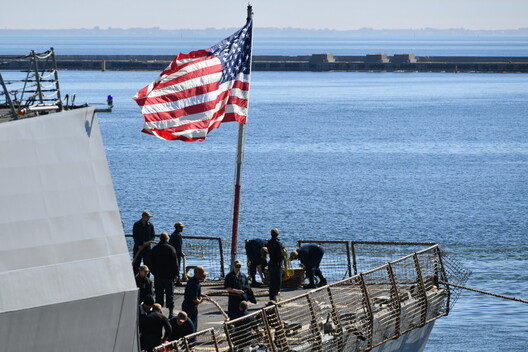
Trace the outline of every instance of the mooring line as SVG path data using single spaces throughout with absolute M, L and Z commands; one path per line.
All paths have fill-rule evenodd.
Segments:
M 225 320 L 229 320 L 229 316 L 226 313 L 222 308 L 219 303 L 215 301 L 215 300 L 208 296 L 204 297 L 203 298 L 203 299 L 212 303 L 220 312 L 223 316 Z
M 480 290 L 452 283 L 447 282 L 439 281 L 439 283 L 463 289 L 493 296 L 505 299 L 516 301 L 523 303 L 528 303 L 528 300 L 523 299 L 509 296 L 502 295 L 490 292 Z

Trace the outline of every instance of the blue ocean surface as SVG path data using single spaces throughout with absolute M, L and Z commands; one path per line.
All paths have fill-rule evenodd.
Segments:
M 273 226 L 281 229 L 282 238 L 290 246 L 298 239 L 304 239 L 437 242 L 452 256 L 473 272 L 467 286 L 528 300 L 528 118 L 528 75 L 516 74 L 253 72 L 246 138 L 240 221 L 240 238 L 266 237 Z M 152 211 L 157 232 L 171 231 L 175 220 L 187 224 L 186 235 L 221 236 L 229 243 L 236 148 L 237 124 L 227 123 L 210 133 L 205 142 L 164 141 L 140 132 L 143 121 L 139 109 L 131 98 L 137 91 L 156 78 L 158 72 L 60 72 L 62 93 L 77 93 L 77 101 L 105 102 L 107 93 L 115 97 L 115 110 L 110 114 L 100 114 L 99 119 L 119 205 L 127 234 L 144 209 Z M 451 313 L 437 322 L 425 351 L 525 351 L 528 344 L 528 304 L 464 291 Z
M 310 55 L 316 53 L 332 53 L 336 55 L 361 55 L 383 53 L 390 55 L 405 53 L 410 53 L 420 56 L 528 56 L 528 37 L 485 36 L 481 37 L 440 37 L 426 38 L 420 37 L 364 38 L 355 36 L 345 37 L 318 37 L 260 36 L 257 31 L 254 37 L 253 55 Z M 0 32 L 0 55 L 22 55 L 32 50 L 43 52 L 54 46 L 57 54 L 72 55 L 174 55 L 180 52 L 185 53 L 194 50 L 208 48 L 225 37 L 221 35 L 213 36 L 203 36 L 186 34 L 176 35 L 159 34 L 155 35 L 109 35 L 70 34 L 66 31 L 63 35 L 33 32 L 15 35 Z
M 246 132 L 239 238 L 267 237 L 271 228 L 280 227 L 283 241 L 290 247 L 299 239 L 438 242 L 447 253 L 473 272 L 467 286 L 528 300 L 528 113 L 528 74 L 253 72 L 249 116 Z M 131 96 L 155 79 L 159 72 L 107 72 L 65 71 L 59 73 L 62 93 L 77 96 L 76 102 L 105 103 L 107 94 L 114 95 L 115 107 L 113 113 L 98 115 L 123 222 L 128 234 L 144 209 L 152 212 L 157 232 L 170 231 L 175 221 L 185 222 L 187 235 L 218 236 L 229 242 L 238 125 L 230 122 L 213 131 L 203 143 L 168 142 L 140 133 L 144 120 Z M 426 351 L 526 351 L 528 340 L 528 305 L 471 292 L 464 291 L 449 316 L 437 320 Z M 527 38 L 480 38 L 392 39 L 255 37 L 254 55 L 307 55 L 325 51 L 340 55 L 365 55 L 371 53 L 413 53 L 417 55 L 506 56 L 528 56 Z M 0 54 L 22 55 L 32 49 L 43 51 L 55 46 L 57 54 L 173 54 L 209 47 L 222 38 L 149 36 L 0 36 Z M 2 72 L 7 80 L 11 73 Z

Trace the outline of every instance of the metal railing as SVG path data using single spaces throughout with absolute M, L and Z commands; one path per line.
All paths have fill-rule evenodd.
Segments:
M 251 350 L 280 351 L 367 351 L 420 327 L 448 314 L 452 289 L 442 283 L 447 277 L 448 269 L 443 266 L 442 253 L 437 244 L 396 259 L 376 268 L 261 309 L 238 319 L 224 322 L 221 328 L 204 330 L 176 341 L 166 343 L 153 350 L 157 352 L 166 351 L 247 351 Z M 466 280 L 468 276 L 461 273 L 461 280 Z M 457 277 L 450 277 L 449 281 L 457 281 Z
M 33 49 L 30 53 L 18 58 L 28 60 L 28 68 L 25 77 L 21 79 L 17 79 L 6 81 L 0 74 L 0 81 L 2 88 L 0 95 L 4 97 L 3 102 L 0 102 L 0 106 L 4 106 L 9 115 L 14 119 L 18 119 L 20 116 L 32 113 L 41 113 L 51 111 L 61 111 L 63 107 L 54 50 L 50 48 L 51 49 L 43 53 L 36 53 Z
M 225 276 L 225 265 L 222 240 L 220 237 L 200 236 L 188 236 L 182 235 L 183 243 L 182 251 L 186 254 L 181 264 L 183 268 L 191 268 L 199 265 L 204 266 L 208 273 L 208 281 L 216 281 L 223 280 Z M 125 234 L 130 253 L 132 253 L 133 246 L 132 235 L 130 234 Z M 158 234 L 155 238 L 159 238 Z
M 435 243 L 425 242 L 346 241 L 298 240 L 297 247 L 309 243 L 318 244 L 326 250 L 319 267 L 330 284 L 383 265 L 412 253 L 435 245 Z M 187 257 L 181 266 L 193 267 L 199 265 L 204 266 L 209 273 L 208 281 L 219 281 L 224 279 L 226 273 L 230 270 L 229 265 L 225 260 L 227 254 L 223 252 L 224 248 L 222 238 L 206 236 L 187 236 L 183 235 L 183 251 Z M 470 272 L 465 269 L 454 258 L 446 257 L 445 252 L 439 260 L 448 260 L 446 267 L 450 269 L 454 275 L 465 275 L 465 282 Z M 130 253 L 133 249 L 132 235 L 125 234 Z M 301 265 L 297 262 L 292 262 L 295 268 Z M 301 283 L 305 279 L 301 277 Z M 459 293 L 460 289 L 455 291 Z
M 338 281 L 353 275 L 352 272 L 351 247 L 349 241 L 312 240 L 298 240 L 297 244 L 299 248 L 305 244 L 317 244 L 324 248 L 325 254 L 321 262 L 320 267 L 321 271 L 324 272 L 326 277 L 329 282 L 333 282 Z

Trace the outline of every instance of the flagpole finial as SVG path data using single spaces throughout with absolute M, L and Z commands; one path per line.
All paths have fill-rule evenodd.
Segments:
M 252 10 L 252 6 L 248 1 L 247 12 L 247 20 L 250 21 L 248 20 L 252 19 L 253 14 Z

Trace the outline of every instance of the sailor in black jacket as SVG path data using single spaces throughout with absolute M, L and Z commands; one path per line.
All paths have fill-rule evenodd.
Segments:
M 140 342 L 142 350 L 152 351 L 156 347 L 163 343 L 161 342 L 167 341 L 171 333 L 172 329 L 170 324 L 167 318 L 162 314 L 160 305 L 156 303 L 153 307 L 151 312 L 144 318 L 143 327 L 143 332 L 141 336 Z
M 133 228 L 133 238 L 134 242 L 133 253 L 134 259 L 132 264 L 133 266 L 134 274 L 138 273 L 141 262 L 143 259 L 144 264 L 150 267 L 151 266 L 150 259 L 150 254 L 151 250 L 150 246 L 151 242 L 155 240 L 155 232 L 154 227 L 150 220 L 152 216 L 150 212 L 144 211 L 140 220 L 134 223 Z
M 305 244 L 298 249 L 291 252 L 290 257 L 291 260 L 298 259 L 305 268 L 307 276 L 309 280 L 309 284 L 304 288 L 316 288 L 314 275 L 319 278 L 319 286 L 323 286 L 327 284 L 327 281 L 324 277 L 319 267 L 324 254 L 324 249 L 316 244 Z
M 267 241 L 262 239 L 257 238 L 245 241 L 245 247 L 249 268 L 248 277 L 251 282 L 251 286 L 258 287 L 262 284 L 257 282 L 256 277 L 257 269 L 262 279 L 263 275 L 263 271 L 267 264 L 265 257 L 263 258 L 262 253 L 262 248 L 266 246 Z
M 168 242 L 169 235 L 164 231 L 160 236 L 160 242 L 151 250 L 151 271 L 155 278 L 154 282 L 156 302 L 163 306 L 164 302 L 164 293 L 166 298 L 166 306 L 169 311 L 169 317 L 173 317 L 174 301 L 174 280 L 178 274 L 179 269 L 176 251 Z
M 268 264 L 268 268 L 270 276 L 269 293 L 269 297 L 270 301 L 277 301 L 277 295 L 279 294 L 282 282 L 282 267 L 284 259 L 285 248 L 278 239 L 279 234 L 279 230 L 275 228 L 271 230 L 271 239 L 267 242 L 266 246 L 268 250 L 269 260 Z

